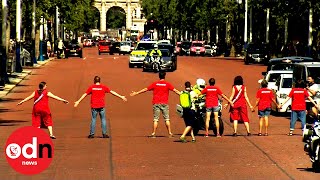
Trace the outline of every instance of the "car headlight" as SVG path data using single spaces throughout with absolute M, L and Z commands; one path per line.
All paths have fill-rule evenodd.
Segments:
M 247 56 L 252 57 L 252 54 L 250 54 Z
M 265 58 L 268 58 L 267 54 L 266 56 L 265 54 Z
M 280 94 L 280 96 L 279 97 L 283 99 L 285 99 L 289 96 L 286 94 Z

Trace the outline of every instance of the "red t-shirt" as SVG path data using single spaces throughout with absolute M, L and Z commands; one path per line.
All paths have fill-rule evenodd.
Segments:
M 174 88 L 171 84 L 163 80 L 160 80 L 153 83 L 149 86 L 147 87 L 148 91 L 152 90 L 153 92 L 153 98 L 152 103 L 155 104 L 168 104 L 169 90 L 171 90 L 171 92 Z
M 256 95 L 256 98 L 260 98 L 260 100 L 258 106 L 258 110 L 262 111 L 263 110 L 268 109 L 266 108 L 271 108 L 272 98 L 273 100 L 273 94 L 272 90 L 271 90 L 267 88 L 262 88 L 260 89 L 259 89 Z
M 94 84 L 89 87 L 86 92 L 87 95 L 91 94 L 91 107 L 94 108 L 101 108 L 105 107 L 105 102 L 104 97 L 105 99 L 105 93 L 110 93 L 111 90 L 107 87 L 101 84 L 99 85 Z
M 305 99 L 310 96 L 309 95 L 307 91 L 308 90 L 306 90 L 302 88 L 292 88 L 291 92 L 289 93 L 289 97 L 293 98 L 292 99 L 292 110 L 298 110 L 298 111 L 302 110 L 306 110 L 306 104 Z
M 206 107 L 209 108 L 218 106 L 219 102 L 218 104 L 218 95 L 222 95 L 223 94 L 221 90 L 218 87 L 214 86 L 207 86 L 206 88 L 202 90 L 201 94 L 206 94 Z

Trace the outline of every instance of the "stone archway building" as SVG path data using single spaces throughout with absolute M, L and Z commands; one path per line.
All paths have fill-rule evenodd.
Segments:
M 103 32 L 107 31 L 106 27 L 106 16 L 109 9 L 116 6 L 124 9 L 126 16 L 126 30 L 130 30 L 132 26 L 137 26 L 140 32 L 144 32 L 144 25 L 146 21 L 143 14 L 141 12 L 142 8 L 141 7 L 140 0 L 95 0 L 93 4 L 93 6 L 97 8 L 99 10 L 100 14 L 100 31 Z

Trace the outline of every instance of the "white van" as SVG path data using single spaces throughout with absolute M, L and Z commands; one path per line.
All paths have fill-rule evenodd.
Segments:
M 281 75 L 284 74 L 291 74 L 294 72 L 290 70 L 271 70 L 266 73 L 266 75 L 263 71 L 262 75 L 265 75 L 264 79 L 268 82 L 268 88 L 274 90 L 276 90 L 277 89 L 276 82 Z M 261 78 L 258 82 L 260 84 L 262 80 Z
M 292 73 L 281 74 L 279 78 L 277 80 L 275 84 L 275 86 L 278 88 L 273 90 L 274 91 L 275 99 L 278 104 L 282 104 L 285 101 L 289 94 L 292 88 L 293 82 L 293 73 L 291 72 Z M 284 104 L 283 105 L 281 109 L 277 109 L 277 107 L 272 102 L 272 111 L 283 113 L 284 112 L 291 112 L 291 103 L 292 101 L 290 97 L 289 101 L 288 101 Z

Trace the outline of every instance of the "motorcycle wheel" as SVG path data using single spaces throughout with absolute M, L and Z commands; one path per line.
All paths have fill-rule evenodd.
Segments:
M 320 173 L 320 160 L 319 159 L 320 157 L 318 157 L 317 160 L 315 160 L 312 164 L 313 169 L 315 173 Z M 315 154 L 319 154 L 317 155 L 320 156 L 320 151 L 319 147 L 317 148 L 315 148 L 319 151 Z
M 223 135 L 224 131 L 224 124 L 221 117 L 219 117 L 219 134 L 222 135 Z M 215 124 L 214 119 L 212 119 L 213 123 L 212 121 L 213 125 L 213 128 L 212 128 L 214 135 L 217 135 L 217 129 Z

